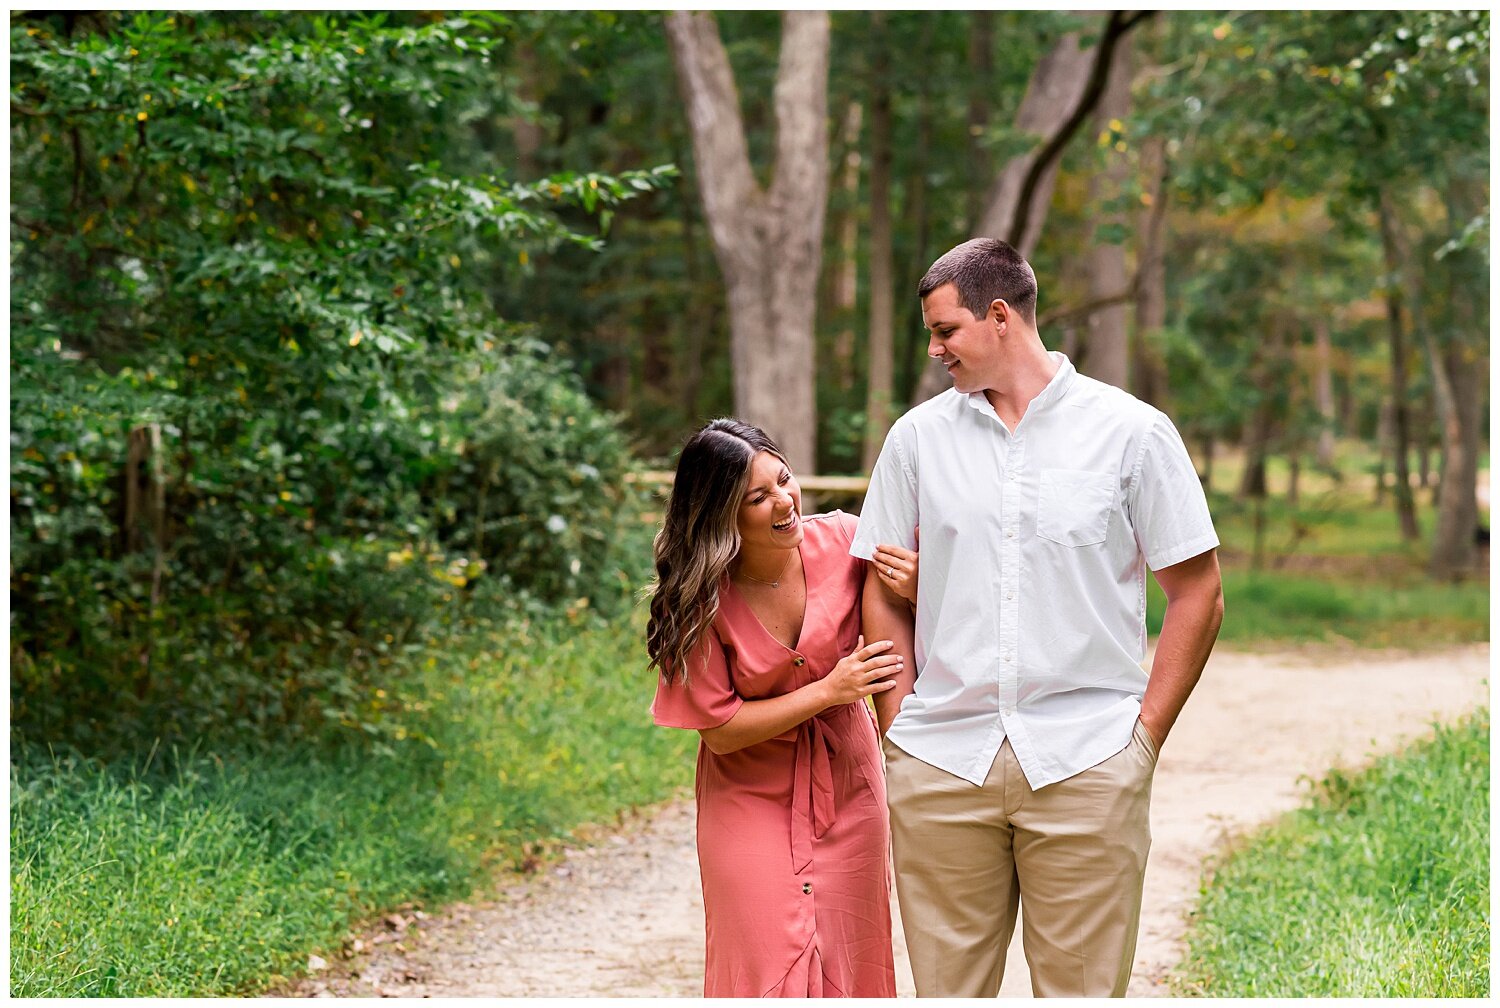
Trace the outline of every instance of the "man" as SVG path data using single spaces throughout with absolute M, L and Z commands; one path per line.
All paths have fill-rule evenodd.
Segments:
M 942 360 L 955 387 L 910 411 L 894 424 L 876 464 L 851 553 L 880 563 L 876 543 L 916 546 L 911 530 L 920 525 L 919 591 L 914 619 L 905 602 L 885 590 L 873 566 L 864 589 L 864 637 L 896 641 L 892 653 L 915 655 L 892 689 L 874 696 L 885 747 L 897 889 L 918 996 L 996 996 L 1019 903 L 1024 906 L 1023 941 L 1036 996 L 1124 996 L 1133 960 L 1149 834 L 1149 794 L 1156 756 L 1205 665 L 1221 623 L 1223 606 L 1214 532 L 1203 493 L 1180 437 L 1166 415 L 1126 393 L 1077 373 L 1064 355 L 1046 352 L 1036 329 L 1036 279 L 1025 259 L 1003 241 L 975 238 L 934 262 L 919 287 L 930 356 Z M 1145 654 L 1145 567 L 1151 567 L 1169 602 L 1149 678 L 1139 665 Z

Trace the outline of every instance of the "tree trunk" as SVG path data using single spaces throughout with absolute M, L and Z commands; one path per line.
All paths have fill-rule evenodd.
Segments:
M 868 472 L 873 466 L 890 425 L 893 398 L 894 308 L 893 245 L 890 198 L 891 169 L 893 160 L 891 74 L 884 10 L 871 13 L 871 42 L 874 47 L 869 94 L 871 109 L 869 199 L 870 229 L 870 310 L 867 376 L 866 421 L 861 468 Z
M 993 84 L 994 11 L 971 11 L 972 20 L 968 36 L 968 82 L 969 86 L 966 142 L 968 157 L 967 218 L 971 223 L 979 221 L 986 186 L 994 177 L 988 154 L 982 141 L 990 122 L 992 105 Z
M 1017 130 L 1049 139 L 1063 126 L 1083 95 L 1094 58 L 1093 50 L 1079 47 L 1080 33 L 1072 32 L 1064 35 L 1038 63 L 1032 74 L 1016 116 L 1015 125 Z M 1022 185 L 1045 145 L 1040 142 L 1033 150 L 1010 159 L 993 182 L 983 212 L 973 232 L 977 235 L 1011 238 L 1018 215 Z M 1056 180 L 1058 162 L 1055 157 L 1050 165 L 1044 166 L 1031 195 L 1031 206 L 1019 241 L 1011 241 L 1024 257 L 1030 256 L 1040 235 Z
M 1400 274 L 1402 262 L 1398 247 L 1399 239 L 1394 201 L 1389 192 L 1381 189 L 1378 211 L 1387 276 L 1385 299 L 1390 333 L 1392 393 L 1391 403 L 1394 497 L 1401 534 L 1405 541 L 1412 542 L 1420 538 L 1409 471 L 1409 432 L 1407 355 Z
M 1263 401 L 1254 411 L 1244 445 L 1245 461 L 1238 495 L 1243 499 L 1263 498 L 1267 494 L 1266 463 L 1269 452 L 1271 431 L 1273 419 L 1268 401 Z
M 783 13 L 780 58 L 773 98 L 776 133 L 774 163 L 769 188 L 762 189 L 753 174 L 732 70 L 712 13 L 675 11 L 666 16 L 666 27 L 693 141 L 699 191 L 728 296 L 735 408 L 739 416 L 766 429 L 781 445 L 794 469 L 816 472 L 815 346 L 813 325 L 828 186 L 827 87 L 830 20 L 826 12 L 792 11 Z
M 145 640 L 134 680 L 136 699 L 144 699 L 151 685 L 154 651 L 155 615 L 160 602 L 166 550 L 166 492 L 160 424 L 153 423 L 132 429 L 127 436 L 127 459 L 125 477 L 125 543 L 127 551 L 138 552 L 146 548 L 148 542 L 153 555 L 149 596 L 150 618 L 147 622 Z
M 1120 301 L 1090 312 L 1085 322 L 1089 376 L 1122 389 L 1129 387 L 1129 346 L 1126 302 Z M 1105 164 L 1090 178 L 1091 204 L 1097 210 L 1099 223 L 1111 230 L 1121 230 L 1126 219 L 1119 207 L 1130 171 L 1124 153 L 1111 149 L 1104 152 Z M 1095 114 L 1096 134 L 1109 130 L 1111 120 L 1122 120 L 1129 114 L 1132 73 L 1131 38 L 1127 36 L 1121 39 L 1109 69 L 1105 89 Z M 1091 253 L 1088 289 L 1091 300 L 1112 298 L 1125 290 L 1129 284 L 1125 248 L 1122 243 L 1098 240 L 1097 233 Z
M 1327 473 L 1336 473 L 1334 454 L 1336 414 L 1332 377 L 1332 347 L 1329 321 L 1324 313 L 1316 313 L 1312 323 L 1315 340 L 1313 362 L 1314 367 L 1313 388 L 1315 406 L 1321 421 L 1316 444 L 1316 459 L 1318 468 Z
M 714 323 L 714 300 L 699 293 L 706 286 L 701 265 L 703 257 L 692 200 L 681 200 L 681 211 L 685 272 L 689 295 L 685 313 L 685 337 L 680 368 L 681 377 L 680 401 L 688 418 L 701 416 L 699 402 L 703 378 L 703 361 L 707 335 Z M 678 156 L 674 163 L 683 164 L 687 158 Z
M 1431 489 L 1433 482 L 1432 457 L 1432 418 L 1426 410 L 1416 409 L 1412 424 L 1412 435 L 1417 469 L 1416 476 L 1416 487 L 1424 491 Z M 1440 383 L 1444 386 L 1443 394 L 1451 399 L 1451 390 L 1448 386 L 1448 380 L 1445 374 L 1440 375 L 1439 369 L 1445 366 L 1439 357 L 1439 368 L 1431 368 L 1435 387 L 1433 395 L 1437 397 L 1436 385 Z M 1430 332 L 1425 324 L 1420 323 L 1424 344 L 1430 340 Z M 1435 498 L 1430 502 L 1436 504 Z
M 1079 32 L 1066 33 L 1035 67 L 1015 118 L 1016 129 L 1049 139 L 1062 127 L 1083 96 L 1095 53 L 1079 46 Z M 1046 144 L 1045 139 L 1029 152 L 1009 159 L 992 184 L 984 208 L 973 234 L 1006 238 L 1028 259 L 1034 250 L 1047 214 L 1058 170 L 1058 160 L 1055 156 L 1040 172 L 1031 191 L 1031 204 L 1019 242 L 1013 239 L 1023 185 Z M 922 371 L 913 396 L 913 404 L 923 402 L 949 387 L 950 380 L 943 369 L 930 365 Z
M 1293 509 L 1299 504 L 1300 488 L 1301 458 L 1304 446 L 1304 436 L 1300 418 L 1305 415 L 1304 403 L 1305 391 L 1298 360 L 1301 325 L 1294 322 L 1294 328 L 1286 330 L 1276 373 L 1276 381 L 1287 389 L 1287 398 L 1282 412 L 1283 423 L 1278 446 L 1288 462 L 1289 479 L 1286 501 Z
M 1477 494 L 1479 453 L 1483 418 L 1483 387 L 1487 370 L 1474 347 L 1456 342 L 1448 347 L 1443 364 L 1449 373 L 1453 397 L 1453 413 L 1443 424 L 1443 451 L 1437 491 L 1437 521 L 1430 568 L 1435 577 L 1454 578 L 1473 572 L 1477 561 L 1476 533 L 1479 526 Z M 1472 291 L 1454 292 L 1459 298 L 1472 297 Z
M 1169 411 L 1168 384 L 1164 356 L 1159 341 L 1166 319 L 1165 226 L 1167 198 L 1167 167 L 1164 137 L 1152 135 L 1143 142 L 1141 158 L 1142 172 L 1148 202 L 1138 216 L 1138 274 L 1134 332 L 1131 347 L 1131 391 L 1139 398 L 1165 411 Z
M 839 258 L 831 271 L 830 309 L 827 321 L 837 324 L 832 349 L 834 380 L 838 388 L 846 392 L 853 387 L 856 370 L 856 349 L 855 314 L 858 297 L 859 188 L 861 169 L 859 139 L 862 131 L 863 107 L 857 100 L 847 105 L 841 137 L 844 148 L 839 185 L 842 194 L 835 230 Z
M 1070 111 L 1057 122 L 1046 142 L 1025 157 L 1025 168 L 1008 202 L 1011 212 L 1007 226 L 1001 234 L 1026 257 L 1030 256 L 1040 232 L 1040 222 L 1033 222 L 1033 215 L 1043 214 L 1051 199 L 1052 188 L 1064 148 L 1092 112 L 1104 94 L 1109 72 L 1120 43 L 1135 25 L 1154 13 L 1148 11 L 1131 13 L 1112 11 L 1107 13 L 1098 43 L 1086 54 L 1078 53 L 1077 38 L 1066 49 L 1083 57 L 1083 78 L 1073 101 L 1067 103 Z M 1066 80 L 1079 75 L 1066 65 L 1061 72 Z M 1072 64 L 1074 58 L 1070 55 L 1064 58 L 1064 64 Z M 1041 65 L 1033 75 L 1033 83 L 1042 69 Z
M 1050 203 L 1063 149 L 1100 100 L 1120 39 L 1149 12 L 1109 12 L 1101 29 L 1100 44 L 1086 50 L 1079 47 L 1080 32 L 1067 33 L 1036 65 L 1017 114 L 1016 128 L 1045 137 L 1034 149 L 1007 162 L 994 183 L 974 234 L 1004 238 L 1028 259 L 1033 254 Z M 931 366 L 923 371 L 913 395 L 914 404 L 924 401 L 946 388 L 949 379 L 943 370 Z
M 901 382 L 901 393 L 911 401 L 920 401 L 917 391 L 927 371 L 934 368 L 926 356 L 927 339 L 921 328 L 919 302 L 911 293 L 931 261 L 931 228 L 926 165 L 919 160 L 906 180 L 906 201 L 912 237 L 911 259 L 901 288 L 904 295 L 901 308 L 903 323 L 899 331 L 910 334 L 914 343 L 908 346 L 903 339 Z M 917 85 L 917 150 L 932 150 L 933 91 L 930 75 L 919 74 Z M 930 52 L 933 41 L 935 18 L 923 18 L 915 51 Z
M 1365 425 L 1361 397 L 1357 393 L 1353 376 L 1345 369 L 1343 382 L 1336 386 L 1336 395 L 1340 397 L 1341 429 L 1354 437 L 1364 436 Z
M 518 165 L 522 178 L 529 180 L 541 176 L 540 153 L 544 138 L 543 130 L 533 111 L 525 111 L 515 117 L 513 127 Z M 515 63 L 518 77 L 518 98 L 532 109 L 539 108 L 546 88 L 540 83 L 540 70 L 536 53 L 532 44 L 526 43 L 517 47 Z
M 1483 420 L 1484 381 L 1487 374 L 1482 350 L 1488 331 L 1488 318 L 1481 314 L 1483 302 L 1473 295 L 1474 285 L 1484 283 L 1486 268 L 1475 249 L 1452 251 L 1441 265 L 1448 285 L 1446 305 L 1452 321 L 1450 342 L 1440 352 L 1430 326 L 1423 326 L 1430 366 L 1434 376 L 1434 399 L 1440 427 L 1442 454 L 1438 486 L 1436 525 L 1430 567 L 1434 577 L 1457 578 L 1473 572 L 1477 559 L 1478 504 L 1477 499 L 1478 458 Z M 1449 231 L 1456 234 L 1485 207 L 1482 184 L 1462 179 L 1449 183 L 1447 195 Z
M 1240 498 L 1258 500 L 1267 496 L 1266 462 L 1270 453 L 1275 417 L 1274 405 L 1270 393 L 1275 375 L 1281 370 L 1279 364 L 1285 352 L 1285 335 L 1281 330 L 1282 319 L 1278 315 L 1266 337 L 1255 349 L 1249 368 L 1249 379 L 1251 386 L 1259 391 L 1259 398 L 1252 412 L 1248 427 L 1244 433 L 1244 467 L 1238 492 Z
M 1376 437 L 1378 452 L 1375 474 L 1374 504 L 1379 505 L 1384 503 L 1387 486 L 1387 479 L 1392 441 L 1392 405 L 1388 402 L 1381 405 L 1378 415 Z

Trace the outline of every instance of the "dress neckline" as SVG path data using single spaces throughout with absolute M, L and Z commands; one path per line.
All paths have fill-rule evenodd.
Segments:
M 801 619 L 798 632 L 792 644 L 788 645 L 781 641 L 765 626 L 760 617 L 744 596 L 732 577 L 725 575 L 725 580 L 732 591 L 734 600 L 744 608 L 764 636 L 780 648 L 790 653 L 797 653 L 800 649 L 800 644 L 806 633 L 808 616 L 809 578 L 803 550 L 807 540 L 805 531 L 803 540 L 796 548 L 803 585 L 803 598 Z

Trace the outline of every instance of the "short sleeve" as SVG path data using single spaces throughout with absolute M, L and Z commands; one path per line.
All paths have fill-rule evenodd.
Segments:
M 1201 483 L 1179 433 L 1167 417 L 1158 412 L 1152 426 L 1145 436 L 1133 470 L 1127 498 L 1130 519 L 1141 551 L 1150 569 L 1157 570 L 1197 556 L 1219 545 Z
M 858 528 L 859 520 L 857 516 L 836 509 L 827 513 L 827 517 L 832 521 L 840 541 L 845 547 L 851 545 Z
M 658 677 L 657 692 L 651 708 L 654 722 L 659 726 L 697 730 L 718 727 L 731 719 L 744 702 L 733 689 L 723 646 L 714 630 L 710 628 L 699 641 L 690 658 L 686 683 L 679 677 L 669 684 L 664 677 Z
M 883 542 L 908 549 L 916 549 L 915 530 L 918 524 L 918 499 L 915 473 L 909 463 L 902 440 L 905 427 L 900 421 L 888 434 L 872 472 L 858 523 L 858 527 L 849 551 L 852 555 L 868 560 L 873 556 L 875 547 Z

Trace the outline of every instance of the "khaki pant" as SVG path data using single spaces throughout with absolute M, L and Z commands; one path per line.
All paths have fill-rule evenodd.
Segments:
M 1145 866 L 1150 845 L 1149 796 L 1157 752 L 1139 721 L 1129 746 L 1091 769 L 1033 792 L 1027 784 L 1007 739 L 981 788 L 918 760 L 888 741 L 884 744 L 897 892 L 918 997 L 996 997 L 1019 904 L 1024 903 L 1022 938 L 1036 996 L 1124 996 L 1133 964 Z

